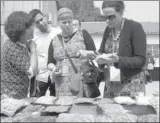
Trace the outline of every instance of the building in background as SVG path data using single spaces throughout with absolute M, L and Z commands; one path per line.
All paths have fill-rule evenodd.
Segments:
M 159 58 L 159 46 L 160 48 L 159 41 L 159 22 L 140 22 L 142 25 L 146 34 L 147 40 L 147 52 L 149 52 L 153 54 L 155 58 Z M 95 42 L 97 48 L 99 48 L 100 44 L 100 43 L 102 40 L 102 38 L 103 32 L 106 26 L 106 23 L 104 22 L 82 22 L 82 28 L 83 28 L 89 31 L 89 32 L 92 36 Z
M 15 11 L 24 11 L 28 13 L 33 9 L 39 9 L 47 16 L 48 20 L 48 21 L 52 21 L 52 24 L 55 25 L 57 24 L 57 20 L 56 15 L 57 12 L 56 1 L 52 0 L 54 1 L 1 1 L 1 25 L 3 25 L 5 21 L 9 14 L 10 14 Z
M 3 25 L 8 15 L 14 11 L 23 11 L 27 12 L 27 13 L 33 9 L 39 9 L 47 16 L 48 20 L 52 25 L 52 26 L 56 26 L 57 24 L 57 16 L 56 18 L 57 10 L 57 4 L 55 0 L 51 1 L 1 1 L 1 41 L 5 40 L 6 38 L 6 37 L 3 30 Z M 142 24 L 147 36 L 147 51 L 152 53 L 156 58 L 159 58 L 159 22 L 141 22 L 141 24 Z M 92 36 L 94 40 L 97 47 L 98 49 L 100 44 L 102 36 L 102 31 L 103 33 L 106 23 L 104 22 L 82 22 L 82 28 L 83 28 L 87 29 Z
M 52 24 L 52 26 L 56 26 L 57 24 L 57 16 L 56 18 L 57 10 L 56 1 L 1 1 L 1 22 L 0 20 L 1 28 L 1 43 L 3 43 L 3 41 L 7 39 L 7 37 L 4 32 L 3 27 L 4 23 L 6 20 L 6 19 L 9 15 L 10 14 L 15 11 L 23 11 L 28 13 L 33 9 L 38 9 L 42 11 L 48 19 L 48 22 Z
M 1 43 L 1 47 L 3 46 L 3 42 L 7 39 L 7 37 L 4 32 L 3 25 L 8 15 L 15 11 L 24 11 L 28 13 L 33 9 L 38 9 L 42 11 L 48 19 L 48 22 L 52 24 L 50 25 L 57 27 L 57 15 L 56 17 L 57 12 L 57 8 L 59 8 L 59 4 L 54 0 L 52 1 L 1 1 Z M 159 22 L 140 22 L 142 25 L 146 33 L 147 41 L 147 52 L 150 52 L 154 56 L 156 64 L 155 63 L 155 68 L 153 72 L 153 79 L 154 81 L 158 81 L 159 79 L 159 46 L 160 48 L 159 41 Z M 102 37 L 105 26 L 106 28 L 106 23 L 104 22 L 82 22 L 82 28 L 86 29 L 90 33 L 93 38 L 97 49 L 99 49 L 100 44 L 102 40 Z M 149 16 L 148 19 L 150 19 Z

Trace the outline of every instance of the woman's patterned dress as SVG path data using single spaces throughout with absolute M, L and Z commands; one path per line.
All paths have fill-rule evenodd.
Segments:
M 59 36 L 55 36 L 52 42 L 53 50 L 53 56 L 56 60 L 57 64 L 56 65 L 57 68 L 62 68 L 62 66 L 68 66 L 69 69 L 67 75 L 65 76 L 56 76 L 55 79 L 56 96 L 77 96 L 77 95 L 72 93 L 70 89 L 70 87 L 72 79 L 77 77 L 77 80 L 74 80 L 81 82 L 81 79 L 76 75 L 69 61 L 65 55 L 64 48 L 62 46 L 61 42 L 58 37 Z M 81 74 L 82 69 L 84 70 L 88 68 L 89 66 L 87 60 L 78 58 L 76 58 L 77 54 L 79 50 L 84 50 L 86 49 L 86 45 L 85 47 L 83 36 L 80 31 L 77 31 L 74 35 L 69 41 L 64 43 L 65 49 L 66 49 L 74 64 L 78 70 L 78 74 Z
M 26 98 L 27 96 L 29 83 L 28 72 L 30 65 L 30 57 L 27 48 L 18 43 L 10 42 L 12 41 L 8 40 L 4 42 L 1 52 L 1 95 L 5 94 L 6 95 L 13 98 L 18 99 Z
M 142 72 L 136 75 L 131 77 L 132 78 L 126 78 L 121 72 L 121 82 L 117 83 L 119 82 L 114 82 L 108 81 L 106 82 L 105 91 L 104 97 L 108 97 L 121 96 L 133 96 L 133 97 L 137 95 L 138 95 L 139 92 L 141 92 L 145 93 L 145 77 L 144 72 Z M 119 49 L 119 39 L 115 41 L 114 42 L 114 49 L 113 47 L 112 33 L 110 31 L 109 37 L 107 39 L 105 46 L 105 53 L 113 53 L 113 49 L 114 51 L 114 53 L 118 53 Z

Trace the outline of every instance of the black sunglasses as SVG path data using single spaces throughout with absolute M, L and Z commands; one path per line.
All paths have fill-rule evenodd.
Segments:
M 34 23 L 39 24 L 40 24 L 41 21 L 42 23 L 43 19 L 44 18 L 42 18 Z
M 102 17 L 106 20 L 112 20 L 116 18 L 116 15 L 110 15 L 108 16 L 104 16 Z

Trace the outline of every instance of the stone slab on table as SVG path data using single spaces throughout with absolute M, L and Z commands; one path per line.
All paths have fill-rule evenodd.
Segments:
M 57 105 L 53 106 L 48 106 L 43 110 L 40 112 L 44 114 L 51 113 L 61 113 L 68 112 L 71 107 L 72 106 L 62 106 Z
M 95 122 L 137 122 L 137 116 L 132 114 L 122 113 L 107 113 L 109 114 L 99 115 L 96 117 L 95 118 Z
M 59 115 L 56 120 L 56 122 L 94 122 L 94 116 L 90 114 L 72 114 L 66 113 L 63 113 L 59 114 Z
M 59 98 L 55 101 L 55 105 L 68 106 L 73 104 L 75 99 L 78 97 L 75 96 L 62 96 L 58 97 Z
M 21 122 L 26 120 L 27 118 L 29 121 L 28 117 L 33 116 L 33 117 L 38 116 L 40 116 L 40 110 L 41 110 L 45 107 L 41 105 L 28 105 L 27 107 L 23 108 L 18 111 L 17 112 L 13 117 L 11 117 L 1 116 L 1 122 L 6 122 L 7 120 L 11 122 L 11 121 L 14 122 Z
M 116 113 L 122 113 L 120 114 L 124 113 L 127 113 L 129 111 L 124 108 L 123 107 L 122 105 L 118 104 L 98 104 L 98 107 L 102 109 L 103 113 L 103 114 Z
M 144 122 L 159 122 L 159 115 L 155 114 L 151 114 L 147 115 L 143 115 L 139 116 L 137 122 L 141 122 L 139 123 Z
M 95 104 L 112 104 L 116 102 L 112 99 L 106 98 L 95 98 L 94 100 Z
M 121 105 L 124 109 L 128 110 L 128 113 L 133 114 L 139 116 L 143 115 L 156 114 L 156 112 L 153 107 L 152 107 L 148 105 Z
M 44 110 L 44 106 L 40 105 L 28 105 L 27 107 L 20 109 L 22 110 L 17 111 L 17 113 L 12 117 L 4 117 L 6 116 L 1 117 L 1 121 L 3 121 L 3 122 L 7 120 L 8 118 L 9 121 L 16 122 L 20 122 L 28 120 L 29 120 L 31 119 L 27 117 L 33 117 L 33 118 L 37 116 L 40 116 L 40 112 L 43 108 Z
M 111 99 L 93 99 L 93 102 L 96 102 L 92 104 L 92 100 L 86 99 L 87 100 L 83 99 L 82 100 L 78 100 L 78 103 L 73 104 L 69 110 L 65 113 L 63 113 L 64 110 L 58 113 L 50 113 L 46 114 L 42 112 L 51 106 L 43 105 L 35 105 L 31 104 L 18 111 L 13 117 L 9 117 L 1 116 L 1 122 L 48 122 L 65 121 L 66 116 L 69 116 L 69 119 L 66 119 L 66 123 L 68 120 L 68 122 L 73 121 L 73 117 L 76 122 L 95 121 L 95 122 L 106 121 L 116 122 L 119 119 L 119 121 L 133 121 L 137 120 L 138 121 L 142 121 L 142 120 L 147 122 L 152 121 L 157 121 L 159 118 L 154 109 L 150 106 L 127 105 L 114 104 L 116 103 L 111 101 L 113 100 Z M 63 105 L 59 105 L 56 109 L 57 111 L 59 106 L 60 109 L 63 108 Z M 88 103 L 81 103 L 81 101 L 85 101 Z M 117 120 L 115 118 L 113 117 L 117 117 Z M 52 106 L 56 107 L 56 105 Z M 30 101 L 29 99 L 26 100 Z M 53 111 L 54 112 L 54 109 L 52 109 Z M 33 101 L 32 99 L 31 102 Z
M 98 111 L 97 106 L 98 105 L 88 104 L 76 104 L 72 105 L 72 106 L 69 112 L 71 114 L 90 114 L 94 116 L 96 116 L 98 114 L 97 109 Z

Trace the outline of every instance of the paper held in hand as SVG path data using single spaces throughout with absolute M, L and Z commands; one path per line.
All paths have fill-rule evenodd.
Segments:
M 110 81 L 115 82 L 120 82 L 120 69 L 116 69 L 114 66 L 110 66 Z

